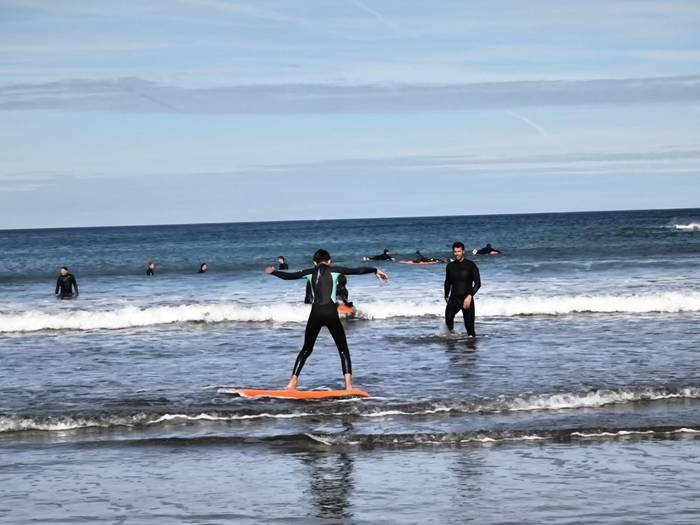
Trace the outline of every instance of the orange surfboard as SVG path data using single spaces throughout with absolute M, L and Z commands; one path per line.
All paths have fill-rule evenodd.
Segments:
M 266 397 L 269 398 L 295 399 L 307 400 L 312 399 L 347 398 L 348 397 L 369 397 L 368 393 L 358 389 L 346 390 L 305 391 L 297 390 L 266 390 L 244 389 L 226 389 L 222 391 L 228 394 L 237 395 L 241 397 L 250 398 Z
M 354 308 L 350 306 L 344 305 L 339 305 L 337 308 L 338 314 L 348 315 L 352 315 L 354 312 Z

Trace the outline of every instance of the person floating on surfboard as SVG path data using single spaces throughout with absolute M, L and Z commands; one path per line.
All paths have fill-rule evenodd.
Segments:
M 394 259 L 390 253 L 389 249 L 385 248 L 382 254 L 371 256 L 364 256 L 362 261 L 393 261 Z
M 475 255 L 497 255 L 502 253 L 501 251 L 497 249 L 492 247 L 492 246 L 489 242 L 486 246 L 480 249 L 476 249 L 472 250 L 472 254 Z
M 462 311 L 465 325 L 468 335 L 475 336 L 475 315 L 474 296 L 481 287 L 479 270 L 475 263 L 464 258 L 464 244 L 460 242 L 455 242 L 452 247 L 454 260 L 447 265 L 444 287 L 444 296 L 447 303 L 445 313 L 445 323 L 451 333 L 454 328 L 454 317 L 458 311 Z
M 342 275 L 356 275 L 373 273 L 382 282 L 388 281 L 388 276 L 382 271 L 372 267 L 350 268 L 331 266 L 331 256 L 326 250 L 320 249 L 315 252 L 313 259 L 314 267 L 296 272 L 287 272 L 276 270 L 273 266 L 269 266 L 265 269 L 265 273 L 286 280 L 306 278 L 310 283 L 313 296 L 312 306 L 305 332 L 304 344 L 296 360 L 291 377 L 287 386 L 287 390 L 296 390 L 299 375 L 307 359 L 312 352 L 318 335 L 322 327 L 327 327 L 331 334 L 339 352 L 346 390 L 352 390 L 352 370 L 349 350 L 344 329 L 338 315 L 336 300 L 338 279 Z

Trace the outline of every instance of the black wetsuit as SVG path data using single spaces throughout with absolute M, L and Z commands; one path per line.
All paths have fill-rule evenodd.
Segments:
M 146 272 L 146 276 L 154 276 L 155 272 L 155 270 L 154 269 L 149 267 Z
M 487 245 L 487 246 L 476 251 L 477 256 L 478 255 L 488 255 L 492 253 L 496 253 L 500 254 L 502 252 L 501 251 L 491 247 L 491 245 Z
M 295 272 L 272 271 L 272 275 L 287 280 L 308 278 L 313 296 L 311 311 L 305 331 L 304 345 L 296 360 L 293 371 L 293 375 L 298 377 L 307 359 L 312 352 L 319 333 L 322 327 L 328 327 L 339 352 L 343 374 L 352 374 L 351 360 L 344 329 L 338 315 L 336 302 L 337 280 L 340 275 L 354 275 L 376 273 L 376 268 L 369 267 L 353 268 L 346 268 L 322 264 L 317 267 Z
M 338 301 L 340 301 L 345 305 L 351 307 L 353 306 L 353 303 L 349 301 L 349 292 L 347 288 L 347 278 L 342 274 L 338 277 L 337 281 L 336 296 Z
M 384 253 L 382 254 L 373 256 L 368 258 L 370 260 L 375 260 L 380 261 L 387 260 L 391 260 L 394 258 L 388 253 Z
M 57 281 L 55 290 L 55 294 L 59 296 L 60 299 L 71 299 L 74 295 L 78 296 L 79 292 L 77 282 L 72 274 L 69 273 L 65 275 L 59 275 Z M 75 290 L 75 295 L 72 291 Z
M 447 302 L 445 313 L 445 322 L 449 330 L 453 330 L 454 326 L 454 318 L 457 312 L 461 310 L 463 314 L 464 318 L 465 327 L 469 335 L 475 336 L 475 303 L 474 296 L 478 291 L 481 286 L 480 276 L 478 268 L 473 262 L 463 258 L 462 262 L 454 261 L 450 262 L 446 268 L 446 277 L 444 287 L 445 298 Z M 468 294 L 472 296 L 470 307 L 466 311 L 463 307 L 463 303 Z
M 287 270 L 288 268 L 288 263 L 284 262 L 285 263 L 280 262 L 279 264 L 278 262 L 278 269 L 281 270 Z

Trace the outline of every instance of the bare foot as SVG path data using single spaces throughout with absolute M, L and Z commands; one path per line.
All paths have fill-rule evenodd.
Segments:
M 345 383 L 345 389 L 348 390 L 352 390 L 352 375 L 350 374 L 346 374 L 344 375 Z
M 297 383 L 298 379 L 296 376 L 292 376 L 287 386 L 287 390 L 296 390 L 297 388 Z

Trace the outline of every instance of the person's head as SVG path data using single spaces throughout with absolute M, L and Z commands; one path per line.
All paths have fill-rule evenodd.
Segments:
M 421 251 L 420 250 L 416 250 L 416 254 L 420 255 L 421 253 Z
M 59 270 L 60 275 L 63 276 L 67 275 L 69 272 L 69 271 L 68 267 L 64 266 L 61 266 Z
M 486 246 L 487 249 L 492 249 L 492 245 L 489 243 L 487 243 Z
M 457 241 L 453 243 L 452 248 L 453 257 L 457 260 L 459 260 L 463 259 L 465 246 L 462 242 Z
M 155 268 L 156 264 L 155 261 L 149 261 L 148 264 L 148 268 Z
M 202 263 L 200 266 L 200 273 L 204 273 L 208 271 L 208 267 L 207 263 Z
M 389 250 L 389 249 L 385 248 L 383 251 L 383 252 L 386 256 L 387 253 L 388 255 L 390 251 Z
M 347 283 L 347 279 L 345 275 L 341 274 L 338 276 L 337 283 L 340 286 L 345 286 Z
M 278 258 L 278 262 L 281 264 L 286 263 L 286 260 L 284 256 L 279 256 Z
M 331 256 L 329 252 L 323 249 L 319 249 L 314 253 L 313 258 L 314 265 L 318 266 L 321 264 L 330 264 L 331 260 Z

